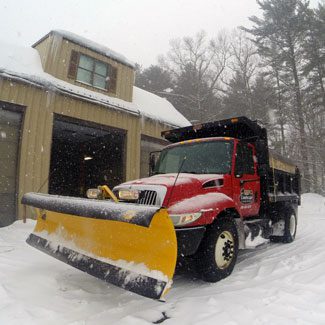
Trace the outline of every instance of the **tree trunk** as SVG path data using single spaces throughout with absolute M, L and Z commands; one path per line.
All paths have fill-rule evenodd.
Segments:
M 279 120 L 281 132 L 281 150 L 282 150 L 281 154 L 285 154 L 285 136 L 284 131 L 283 112 L 283 107 L 281 98 L 280 87 L 279 73 L 277 68 L 274 68 L 276 76 L 277 90 L 277 109 L 280 114 L 280 118 Z
M 322 186 L 322 190 L 321 194 L 324 195 L 325 195 L 325 162 L 323 162 L 322 171 L 322 180 L 321 182 Z
M 285 143 L 285 139 L 284 128 L 284 124 L 282 120 L 282 117 L 280 121 L 281 135 L 281 150 L 283 151 L 280 153 L 284 155 L 285 153 L 285 148 L 286 150 Z
M 297 69 L 295 55 L 294 46 L 290 39 L 289 43 L 290 43 L 291 64 L 294 81 L 294 88 L 297 107 L 296 112 L 297 110 L 298 122 L 298 129 L 300 138 L 301 148 L 301 152 L 303 172 L 302 185 L 305 192 L 310 192 L 310 174 L 308 160 L 308 155 L 306 139 L 305 125 L 303 113 L 302 100 L 300 85 Z
M 322 68 L 319 63 L 317 68 L 318 72 L 318 77 L 321 91 L 322 97 L 322 101 L 324 111 L 325 109 L 325 90 L 323 81 Z

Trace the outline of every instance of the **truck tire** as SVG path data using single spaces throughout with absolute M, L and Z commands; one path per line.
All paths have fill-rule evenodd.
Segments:
M 290 243 L 294 241 L 296 235 L 297 225 L 297 217 L 295 212 L 291 210 L 288 210 L 284 211 L 284 216 L 282 220 L 284 219 L 284 232 L 283 236 L 271 236 L 269 241 L 273 242 Z
M 232 217 L 225 217 L 218 220 L 218 219 L 208 228 L 205 236 L 202 241 L 198 251 L 196 254 L 196 262 L 199 274 L 204 281 L 211 282 L 216 282 L 230 275 L 235 265 L 238 253 L 238 247 L 239 243 L 237 230 L 235 222 Z

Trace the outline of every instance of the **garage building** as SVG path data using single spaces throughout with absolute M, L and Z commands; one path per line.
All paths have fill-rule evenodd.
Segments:
M 123 56 L 106 47 L 66 31 L 51 31 L 30 48 L 1 44 L 0 63 L 0 226 L 5 226 L 22 217 L 25 209 L 19 203 L 23 194 L 31 191 L 74 196 L 84 196 L 87 189 L 102 184 L 107 184 L 112 187 L 120 182 L 148 175 L 148 167 L 149 153 L 162 147 L 166 142 L 160 137 L 161 131 L 172 128 L 186 126 L 190 124 L 168 101 L 134 86 L 134 64 Z M 27 211 L 27 216 L 31 216 L 31 211 Z

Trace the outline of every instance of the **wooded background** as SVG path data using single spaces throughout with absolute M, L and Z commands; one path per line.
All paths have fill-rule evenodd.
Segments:
M 158 63 L 147 68 L 137 65 L 136 78 L 136 85 L 166 98 L 186 117 L 193 123 L 211 121 L 236 116 L 245 116 L 260 121 L 268 130 L 270 147 L 297 162 L 302 172 L 303 191 L 325 194 L 325 90 L 324 86 L 325 68 L 325 5 L 320 3 L 317 8 L 311 8 L 308 1 L 296 0 L 267 0 L 257 2 L 261 10 L 261 18 L 254 16 L 249 18 L 252 24 L 250 28 L 244 26 L 232 31 L 223 30 L 216 33 L 216 37 L 208 37 L 204 31 L 199 31 L 196 35 L 170 40 L 170 50 L 158 58 Z

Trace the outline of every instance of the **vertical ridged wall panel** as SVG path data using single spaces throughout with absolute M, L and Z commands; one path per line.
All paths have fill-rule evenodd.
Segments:
M 125 167 L 125 176 L 126 180 L 134 179 L 139 177 L 140 163 L 140 145 L 141 133 L 156 138 L 160 138 L 160 131 L 171 128 L 163 124 L 149 119 L 143 118 L 110 108 L 69 97 L 49 90 L 38 88 L 34 86 L 17 82 L 7 80 L 0 77 L 0 100 L 25 106 L 24 118 L 22 128 L 19 161 L 18 181 L 19 201 L 24 193 L 31 191 L 36 191 L 47 192 L 50 164 L 52 136 L 53 122 L 54 113 L 69 117 L 96 123 L 100 125 L 121 129 L 125 131 L 126 135 L 125 142 L 126 156 Z M 22 206 L 19 204 L 19 216 L 22 217 Z
M 21 135 L 20 150 L 18 168 L 18 184 L 19 202 L 22 195 L 27 192 L 40 190 L 41 192 L 47 192 L 50 155 L 50 151 L 52 128 L 52 117 L 51 110 L 44 109 L 46 102 L 46 94 L 45 90 L 40 89 L 27 85 L 10 81 L 4 80 L 0 84 L 0 100 L 6 101 L 25 106 Z M 19 215 L 22 216 L 22 208 L 19 204 Z M 41 184 L 45 182 L 45 186 L 40 189 Z

